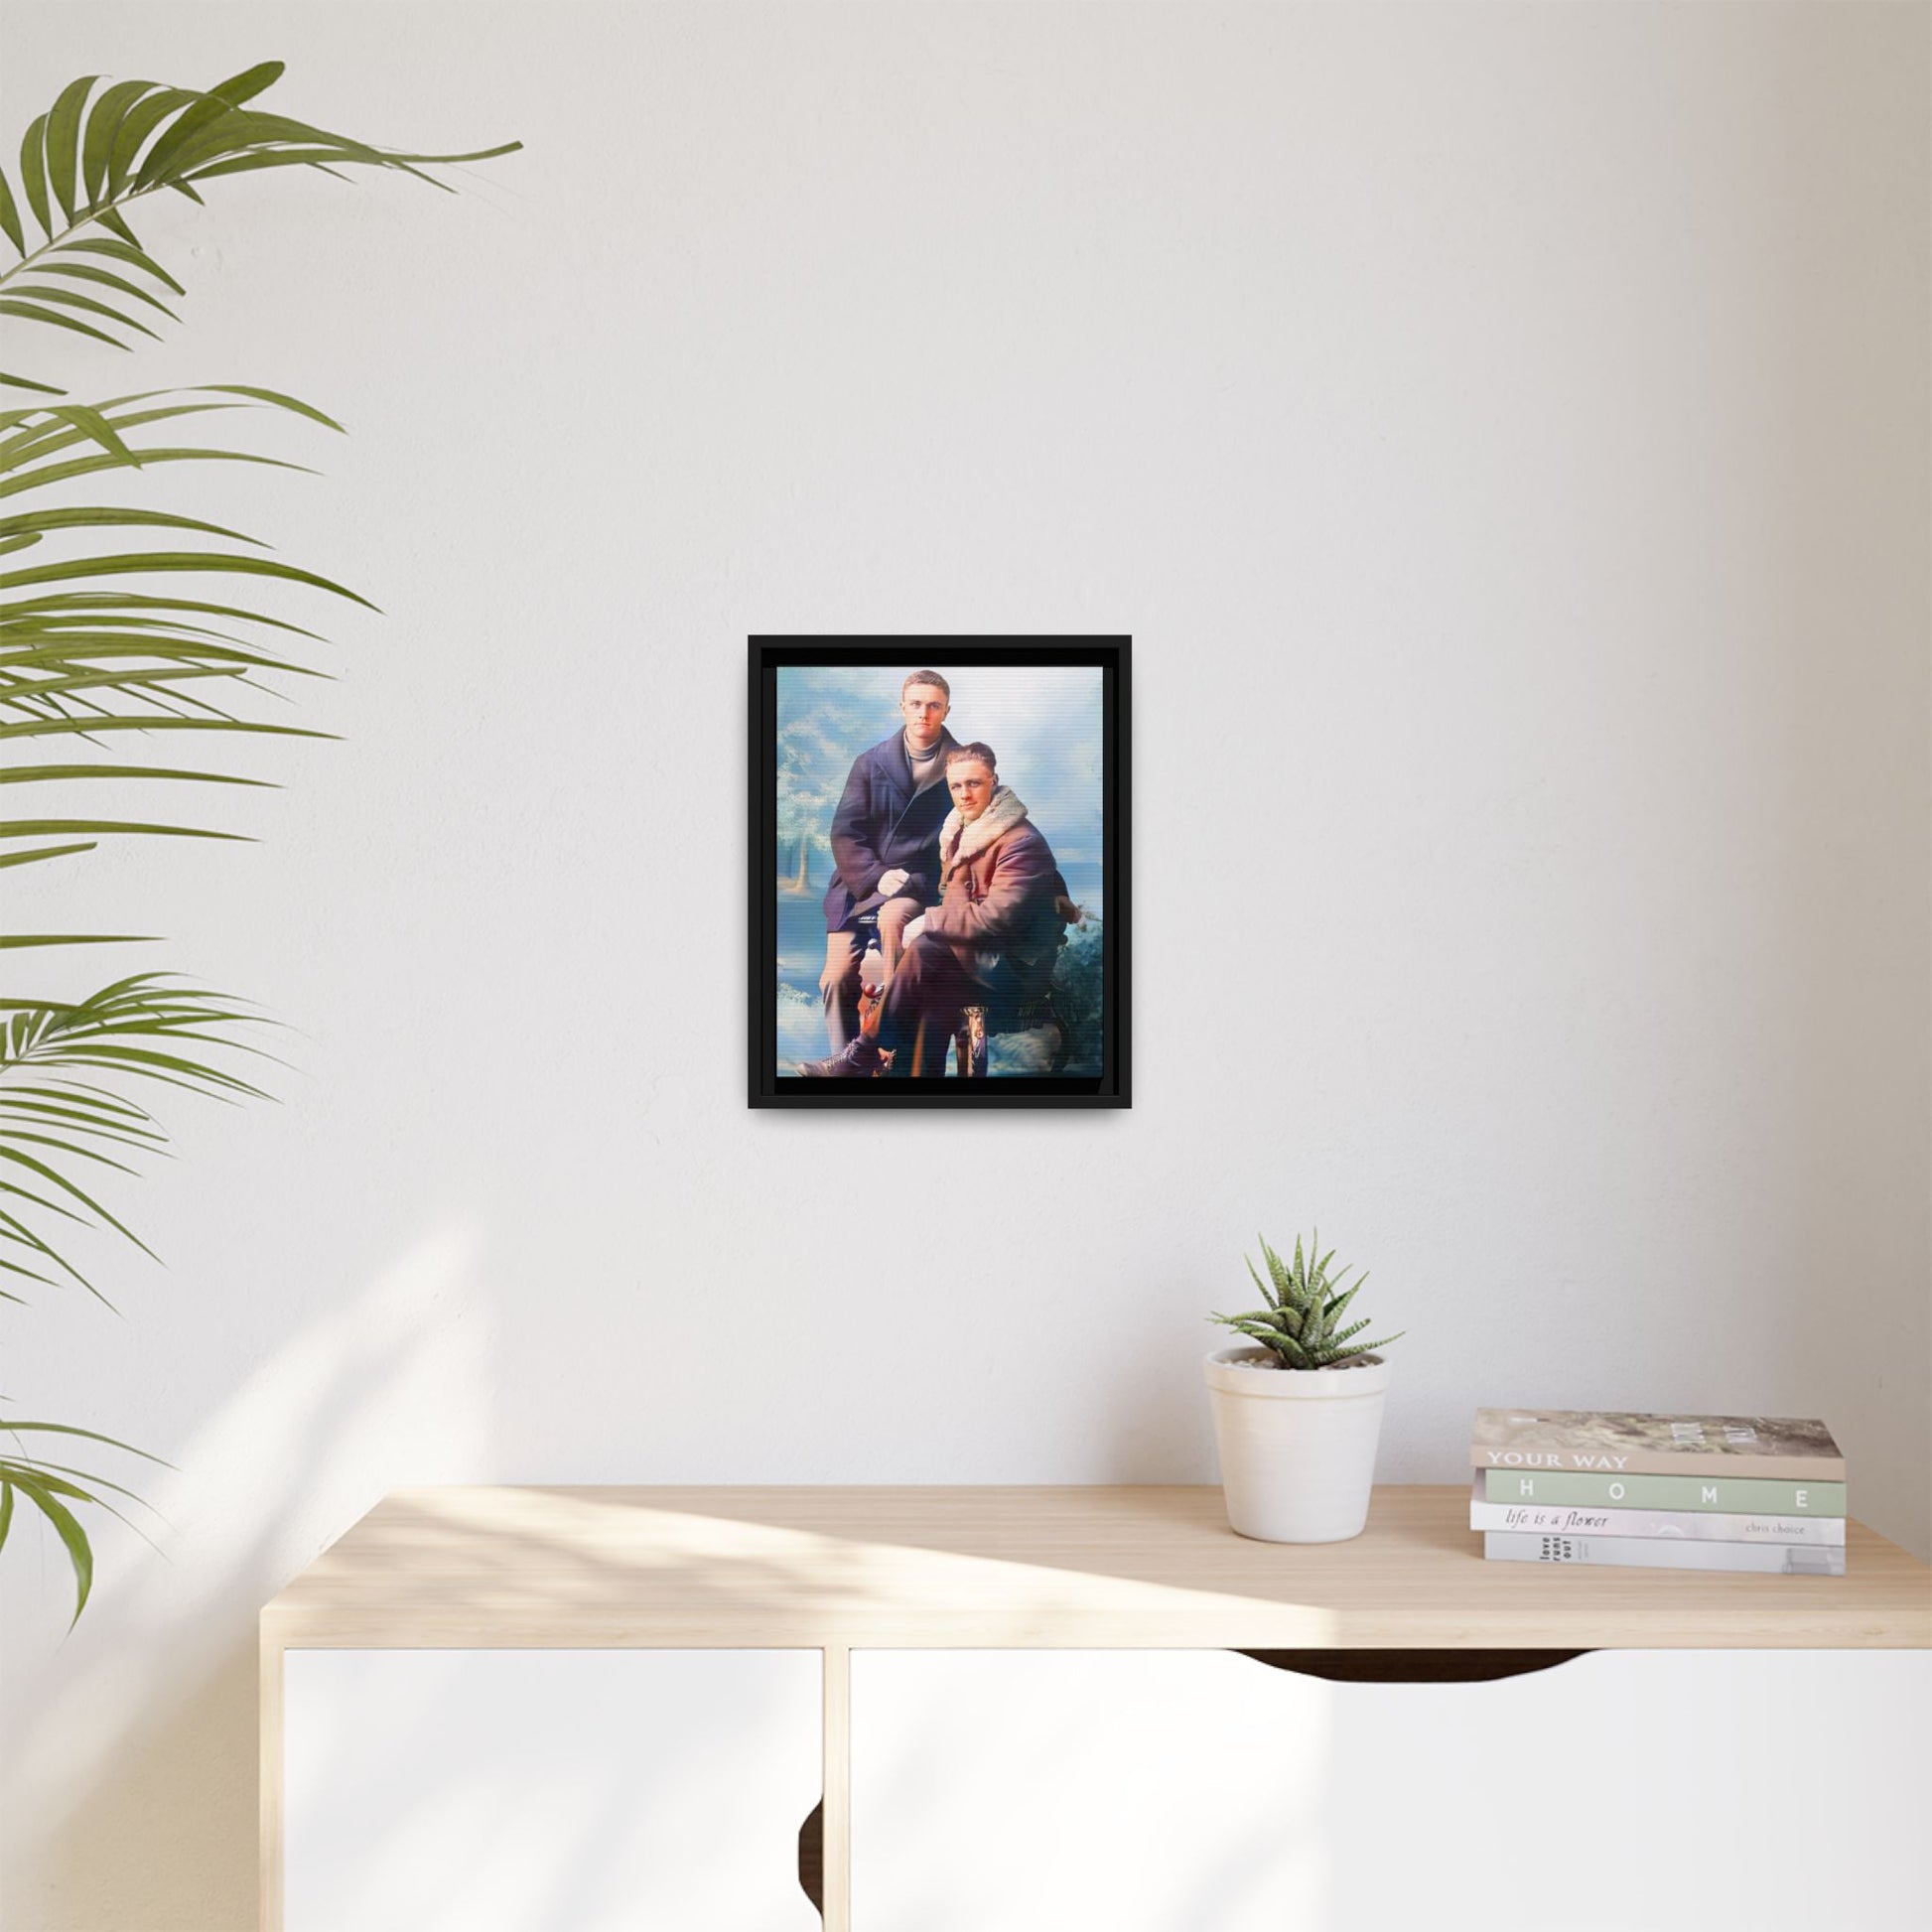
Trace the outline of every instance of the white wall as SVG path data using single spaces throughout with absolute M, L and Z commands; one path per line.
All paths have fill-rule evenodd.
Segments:
M 1915 6 L 1278 8 L 13 5 L 8 12 L 7 139 L 81 71 L 207 82 L 270 55 L 292 69 L 269 103 L 391 145 L 529 144 L 443 198 L 405 183 L 246 178 L 143 230 L 191 288 L 185 328 L 127 369 L 73 357 L 78 392 L 196 379 L 268 381 L 338 412 L 352 437 L 283 436 L 324 479 L 175 479 L 169 496 L 356 584 L 388 615 L 334 621 L 342 682 L 303 693 L 301 717 L 346 742 L 266 757 L 291 785 L 236 810 L 260 847 L 134 853 L 33 899 L 175 938 L 141 955 L 248 992 L 297 1028 L 279 1109 L 180 1109 L 185 1160 L 123 1198 L 171 1267 L 110 1257 L 121 1321 L 71 1298 L 6 1316 L 5 1395 L 167 1454 L 161 1553 L 104 1533 L 98 1601 L 65 1642 L 60 1554 L 26 1540 L 4 1560 L 10 1929 L 251 1926 L 254 1610 L 387 1487 L 416 1480 L 1210 1480 L 1202 1313 L 1240 1295 L 1242 1246 L 1319 1220 L 1401 1327 L 1384 1479 L 1453 1479 L 1473 1407 L 1502 1401 L 1825 1414 L 1849 1451 L 1858 1513 L 1924 1555 L 1928 1498 L 1927 8 Z M 751 1114 L 743 1104 L 743 647 L 751 630 L 1131 630 L 1136 641 L 1135 1108 L 1121 1115 L 894 1121 Z

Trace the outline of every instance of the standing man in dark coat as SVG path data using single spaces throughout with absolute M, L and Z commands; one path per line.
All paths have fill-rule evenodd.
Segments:
M 860 917 L 876 910 L 878 938 L 888 980 L 897 963 L 903 929 L 938 896 L 938 832 L 951 803 L 945 780 L 945 758 L 958 744 L 943 724 L 950 708 L 950 685 L 937 672 L 912 671 L 901 687 L 902 729 L 860 755 L 852 766 L 829 833 L 835 872 L 823 902 L 827 926 L 826 960 L 820 983 L 830 1044 L 836 1056 L 857 1036 L 860 963 L 869 934 Z

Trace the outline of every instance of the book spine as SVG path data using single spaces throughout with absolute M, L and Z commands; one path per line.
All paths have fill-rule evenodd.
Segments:
M 1844 1546 L 1845 1518 L 1733 1514 L 1725 1512 L 1663 1511 L 1630 1507 L 1587 1509 L 1565 1506 L 1492 1503 L 1477 1498 L 1471 1501 L 1470 1526 L 1473 1530 L 1577 1536 L 1584 1535 L 1775 1545 Z
M 1840 1517 L 1846 1516 L 1846 1484 L 1725 1477 L 1595 1474 L 1490 1469 L 1483 1472 L 1485 1500 L 1493 1503 L 1550 1504 L 1721 1512 L 1757 1515 Z
M 1486 1559 L 1514 1562 L 1839 1577 L 1846 1573 L 1845 1550 L 1833 1546 L 1777 1547 L 1743 1543 L 1658 1541 L 1646 1539 L 1518 1534 L 1492 1531 L 1484 1534 L 1484 1552 Z
M 1803 1456 L 1687 1450 L 1633 1449 L 1610 1452 L 1586 1449 L 1540 1448 L 1533 1449 L 1504 1449 L 1471 1445 L 1470 1466 L 1485 1470 L 1495 1468 L 1532 1473 L 1572 1473 L 1718 1475 L 1737 1478 L 1784 1479 L 1802 1482 L 1845 1482 L 1846 1466 L 1843 1456 Z

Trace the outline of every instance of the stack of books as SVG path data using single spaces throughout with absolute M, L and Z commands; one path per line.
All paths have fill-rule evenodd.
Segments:
M 1823 1422 L 1775 1418 L 1483 1409 L 1476 1416 L 1470 1457 L 1475 1470 L 1469 1525 L 1484 1534 L 1484 1556 L 1491 1560 L 1834 1576 L 1845 1574 L 1846 1471 L 1838 1447 Z

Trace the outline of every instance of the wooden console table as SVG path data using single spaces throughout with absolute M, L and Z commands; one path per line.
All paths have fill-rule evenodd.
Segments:
M 1469 1675 L 1535 1667 L 1534 1652 L 1932 1649 L 1932 1572 L 1859 1523 L 1848 1526 L 1848 1576 L 1830 1579 L 1486 1564 L 1468 1524 L 1466 1487 L 1378 1488 L 1365 1534 L 1347 1544 L 1276 1547 L 1231 1535 L 1214 1487 L 546 1488 L 406 1489 L 386 1498 L 265 1607 L 260 1618 L 262 1926 L 280 1932 L 284 1923 L 284 1683 L 289 1652 L 718 1651 L 822 1653 L 823 1918 L 837 1932 L 851 1925 L 851 1668 L 854 1651 L 1157 1650 L 1307 1652 L 1321 1675 L 1405 1675 L 1424 1653 L 1492 1653 L 1493 1671 L 1471 1656 Z

